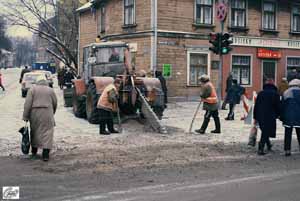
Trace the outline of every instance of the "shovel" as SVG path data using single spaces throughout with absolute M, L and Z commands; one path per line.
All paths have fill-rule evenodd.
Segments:
M 201 101 L 200 101 L 195 112 L 191 123 L 189 129 L 189 133 L 193 133 L 191 132 L 193 124 L 198 112 L 201 105 Z

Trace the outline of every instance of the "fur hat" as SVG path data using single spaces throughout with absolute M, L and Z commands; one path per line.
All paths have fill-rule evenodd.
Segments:
M 199 77 L 200 82 L 208 82 L 210 79 L 208 75 L 204 74 Z
M 294 79 L 289 82 L 289 87 L 296 86 L 300 87 L 300 80 L 298 79 Z

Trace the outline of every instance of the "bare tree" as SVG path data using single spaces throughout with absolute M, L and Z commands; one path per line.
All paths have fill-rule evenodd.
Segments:
M 7 12 L 5 16 L 11 23 L 11 25 L 16 25 L 25 27 L 32 32 L 52 45 L 52 48 L 47 48 L 47 51 L 67 66 L 75 71 L 78 67 L 77 58 L 76 44 L 78 32 L 78 17 L 75 10 L 80 6 L 79 0 L 19 0 L 17 1 L 7 1 L 3 3 Z M 49 19 L 54 17 L 56 15 L 56 23 Z

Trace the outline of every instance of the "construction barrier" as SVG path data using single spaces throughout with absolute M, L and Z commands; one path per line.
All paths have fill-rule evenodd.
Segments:
M 252 100 L 248 99 L 246 95 L 243 95 L 243 105 L 244 113 L 242 118 L 240 119 L 245 121 L 243 122 L 246 124 L 252 125 L 254 122 L 253 118 L 254 106 L 257 96 L 257 95 L 256 91 L 253 91 Z

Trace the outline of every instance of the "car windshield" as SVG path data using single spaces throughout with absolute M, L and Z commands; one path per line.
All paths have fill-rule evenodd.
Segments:
M 29 82 L 35 83 L 38 77 L 44 74 L 25 74 L 24 79 L 24 81 Z
M 104 48 L 98 48 L 96 54 L 96 63 L 118 63 L 123 62 L 124 58 L 124 47 L 109 47 Z

